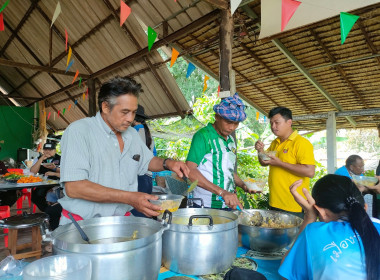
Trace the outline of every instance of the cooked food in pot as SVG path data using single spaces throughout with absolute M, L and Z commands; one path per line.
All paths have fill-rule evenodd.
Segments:
M 116 237 L 104 238 L 93 240 L 91 240 L 91 244 L 109 244 L 122 242 L 129 241 L 137 239 L 137 235 L 138 231 L 136 230 L 135 230 L 132 235 L 133 236 L 127 237 Z
M 275 215 L 268 217 L 263 217 L 261 213 L 259 212 L 254 212 L 252 215 L 248 215 L 243 219 L 242 224 L 250 226 L 262 227 L 267 228 L 290 228 L 295 226 L 294 224 L 290 222 L 288 223 L 284 222 L 279 216 L 275 216 Z

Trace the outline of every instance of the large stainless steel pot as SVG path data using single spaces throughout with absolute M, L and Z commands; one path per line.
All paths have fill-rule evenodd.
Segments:
M 229 268 L 232 264 L 237 252 L 238 244 L 238 216 L 230 212 L 220 210 L 196 208 L 185 208 L 174 212 L 172 222 L 169 229 L 164 232 L 163 237 L 163 255 L 162 257 L 164 266 L 174 272 L 190 275 L 199 275 L 214 274 L 222 272 Z
M 281 228 L 265 227 L 249 225 L 249 220 L 250 216 L 240 212 L 239 219 L 239 231 L 241 234 L 241 242 L 243 246 L 259 252 L 276 252 L 292 244 L 296 238 L 299 231 L 299 227 L 303 220 L 300 218 L 294 215 L 278 211 L 251 209 L 245 210 L 252 214 L 259 213 L 264 220 L 272 219 L 287 225 L 290 225 L 285 228 Z
M 156 280 L 158 276 L 161 264 L 162 248 L 162 233 L 167 227 L 154 220 L 143 218 L 117 216 L 119 217 L 102 217 L 79 221 L 78 223 L 91 240 L 126 238 L 132 237 L 134 232 L 137 231 L 137 239 L 115 243 L 107 244 L 87 244 L 81 237 L 78 231 L 73 224 L 69 224 L 59 227 L 52 233 L 53 241 L 53 254 L 70 254 L 70 253 L 86 255 L 90 257 L 92 261 L 92 279 L 133 280 Z

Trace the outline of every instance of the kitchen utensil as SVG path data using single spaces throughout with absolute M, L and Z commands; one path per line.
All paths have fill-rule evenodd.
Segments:
M 165 210 L 169 210 L 171 212 L 177 211 L 184 197 L 185 196 L 179 195 L 169 194 L 166 194 L 162 195 L 155 195 L 158 196 L 158 200 L 149 200 L 151 204 L 159 205 L 161 208 L 161 210 L 157 212 L 163 213 Z
M 216 209 L 194 208 L 182 208 L 172 214 L 173 216 L 169 229 L 164 232 L 163 237 L 163 244 L 162 248 L 163 252 L 162 259 L 164 266 L 174 272 L 189 275 L 202 275 L 219 273 L 224 271 L 231 266 L 235 258 L 238 246 L 237 215 L 229 211 L 225 211 Z M 221 248 L 223 252 L 221 255 Z
M 259 212 L 265 220 L 270 219 L 280 221 L 285 224 L 290 224 L 290 227 L 280 228 L 253 226 L 241 223 L 242 219 L 239 218 L 239 223 L 238 228 L 241 235 L 241 242 L 243 246 L 252 250 L 265 253 L 276 252 L 281 250 L 292 244 L 296 238 L 299 231 L 299 227 L 302 223 L 302 219 L 294 215 L 278 211 L 253 209 L 248 209 L 247 211 L 254 215 L 254 213 Z
M 52 232 L 53 254 L 79 254 L 89 256 L 92 262 L 92 280 L 101 280 L 105 279 L 120 280 L 135 280 L 139 279 L 150 280 L 157 280 L 161 265 L 162 249 L 162 234 L 169 226 L 170 222 L 162 224 L 152 219 L 120 216 L 111 216 L 109 217 L 101 217 L 82 220 L 77 222 L 86 232 L 91 238 L 91 241 L 103 238 L 122 237 L 131 237 L 136 230 L 138 233 L 138 239 L 130 240 L 123 242 L 108 244 L 87 244 L 82 238 L 75 227 L 72 223 L 60 226 Z
M 189 193 L 194 190 L 194 189 L 197 185 L 198 184 L 198 180 L 195 180 L 195 181 L 191 183 L 187 191 L 187 193 Z M 189 180 L 188 180 L 189 182 L 191 181 Z
M 86 234 L 79 225 L 73 217 L 71 213 L 68 213 L 69 217 L 76 228 L 79 232 L 83 240 L 87 242 L 88 244 L 92 244 L 91 243 L 89 240 L 88 236 Z
M 244 209 L 241 209 L 240 206 L 237 205 L 236 208 L 237 210 L 246 214 L 250 216 L 252 215 L 251 213 Z M 219 200 L 225 203 L 225 202 L 222 196 L 219 196 Z

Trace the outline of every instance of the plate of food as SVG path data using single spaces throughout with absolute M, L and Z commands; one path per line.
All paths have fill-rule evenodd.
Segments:
M 276 153 L 278 152 L 274 151 L 265 151 L 261 153 L 258 153 L 258 155 L 261 159 L 262 160 L 266 161 L 271 159 L 270 156 L 276 156 Z
M 42 178 L 35 176 L 29 175 L 31 176 L 24 176 L 17 180 L 17 184 L 32 184 L 36 185 L 41 184 L 42 180 L 43 182 Z
M 244 180 L 243 180 L 245 184 L 249 190 L 258 191 L 263 191 L 263 189 L 267 181 L 263 179 L 260 179 L 248 178 Z

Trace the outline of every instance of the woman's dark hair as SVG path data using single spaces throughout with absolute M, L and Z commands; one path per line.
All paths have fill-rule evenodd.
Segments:
M 358 155 L 351 155 L 346 159 L 346 163 L 345 166 L 348 167 L 352 165 L 355 165 L 358 159 L 361 160 L 363 159 Z
M 138 97 L 141 91 L 141 85 L 134 80 L 130 78 L 126 77 L 122 78 L 123 77 L 115 77 L 101 86 L 98 97 L 98 106 L 101 113 L 102 111 L 102 103 L 107 102 L 111 111 L 116 103 L 116 97 L 126 94 L 131 94 Z
M 316 205 L 329 210 L 336 214 L 347 215 L 350 224 L 355 233 L 359 235 L 363 244 L 365 255 L 367 278 L 369 280 L 376 280 L 380 279 L 380 236 L 364 208 L 364 199 L 357 187 L 350 178 L 343 176 L 330 174 L 323 177 L 316 182 L 312 191 L 312 196 L 315 200 Z
M 292 111 L 289 109 L 285 107 L 274 107 L 276 108 L 272 108 L 269 113 L 268 116 L 269 119 L 278 114 L 280 114 L 286 121 L 290 119 L 292 119 Z

